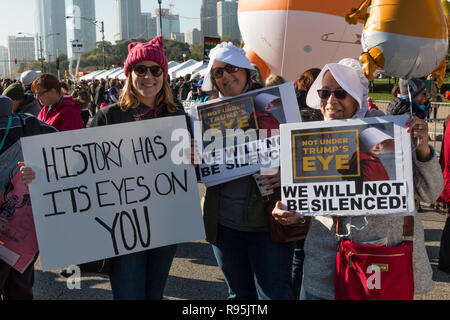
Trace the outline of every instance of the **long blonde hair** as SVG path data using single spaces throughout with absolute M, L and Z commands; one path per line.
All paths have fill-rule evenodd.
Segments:
M 120 109 L 124 112 L 129 109 L 138 107 L 140 103 L 137 93 L 136 93 L 132 83 L 132 70 L 128 76 L 119 98 L 119 105 Z M 155 100 L 155 106 L 153 107 L 158 107 L 159 105 L 164 104 L 169 112 L 173 113 L 177 110 L 177 106 L 176 106 L 172 95 L 172 91 L 169 86 L 166 80 L 164 78 L 162 88 L 157 94 Z

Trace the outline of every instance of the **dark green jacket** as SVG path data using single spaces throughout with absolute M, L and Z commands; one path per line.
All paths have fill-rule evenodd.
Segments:
M 263 199 L 260 193 L 257 185 L 253 177 L 249 176 L 250 181 L 246 199 L 245 218 L 248 227 L 253 228 L 269 228 L 269 223 L 268 216 Z M 207 188 L 204 204 L 204 213 L 203 217 L 205 226 L 206 236 L 206 240 L 210 243 L 215 245 L 217 242 L 217 236 L 219 220 L 219 214 L 220 192 L 221 185 L 211 187 Z M 274 194 L 270 195 L 270 199 L 274 201 L 280 200 L 281 192 L 281 188 L 276 188 Z

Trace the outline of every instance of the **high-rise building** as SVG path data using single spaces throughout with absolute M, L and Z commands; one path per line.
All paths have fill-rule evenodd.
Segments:
M 142 12 L 141 17 L 142 35 L 141 37 L 145 39 L 153 39 L 157 34 L 157 19 L 156 17 L 152 17 L 152 13 L 148 12 Z
M 67 20 L 68 38 L 68 56 L 72 58 L 72 47 L 71 43 L 74 42 L 82 43 L 84 52 L 94 50 L 97 39 L 96 35 L 95 14 L 95 0 L 67 0 L 67 8 L 66 15 L 74 18 L 72 18 Z
M 238 18 L 237 14 L 238 8 L 238 3 L 234 0 L 230 1 L 221 1 L 217 2 L 217 30 L 218 34 L 222 39 L 224 36 L 240 40 L 241 36 L 238 23 Z
M 191 45 L 195 45 L 197 43 L 203 42 L 203 39 L 201 31 L 195 28 L 191 30 L 185 32 L 185 42 Z
M 31 37 L 24 37 L 8 36 L 8 46 L 9 66 L 8 75 L 11 75 L 14 69 L 21 63 L 33 61 L 35 60 L 35 38 Z M 17 59 L 17 65 L 15 64 L 14 59 Z
M 215 37 L 218 35 L 217 28 L 217 4 L 218 0 L 202 0 L 201 10 L 200 14 L 201 22 L 201 31 L 204 36 Z
M 172 33 L 180 33 L 180 22 L 179 15 L 175 15 L 171 14 L 170 10 L 166 8 L 162 8 L 161 10 L 162 20 L 162 34 L 163 38 L 170 39 Z M 157 27 L 157 35 L 161 34 L 160 31 L 160 16 L 159 9 L 158 7 L 155 11 L 157 23 L 156 25 Z
M 142 37 L 141 16 L 141 0 L 116 0 L 116 19 L 117 31 L 115 35 L 115 40 L 123 40 L 134 39 Z
M 3 46 L 0 46 L 0 78 L 4 78 L 9 77 L 10 73 L 9 71 L 9 67 L 8 60 L 9 62 L 8 48 Z
M 57 54 L 62 53 L 67 54 L 66 16 L 65 1 L 57 0 L 36 0 L 36 21 L 39 37 L 38 41 L 40 54 L 48 60 L 55 60 Z

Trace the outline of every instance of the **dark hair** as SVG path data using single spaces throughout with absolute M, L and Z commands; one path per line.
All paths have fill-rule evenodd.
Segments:
M 400 92 L 399 85 L 397 82 L 393 87 L 391 93 L 394 97 L 398 97 L 397 96 Z
M 308 91 L 311 86 L 321 71 L 321 69 L 317 68 L 312 68 L 307 70 L 298 78 L 294 84 L 295 90 L 301 90 Z
M 61 91 L 61 87 L 60 82 L 57 77 L 53 75 L 48 73 L 44 73 L 37 77 L 33 82 L 31 86 L 32 93 L 36 93 L 39 89 L 43 89 L 47 91 L 50 91 L 51 89 L 55 89 L 60 95 Z

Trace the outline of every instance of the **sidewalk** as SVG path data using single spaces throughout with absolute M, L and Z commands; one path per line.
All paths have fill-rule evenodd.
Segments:
M 227 298 L 227 291 L 222 274 L 217 265 L 210 245 L 203 241 L 180 244 L 170 272 L 165 292 L 165 299 L 172 300 L 222 300 Z M 36 266 L 34 294 L 36 300 L 107 300 L 112 299 L 112 295 L 108 277 L 104 276 L 86 276 L 82 278 L 80 290 L 68 290 L 65 278 L 59 275 L 61 270 L 45 273 L 41 271 L 39 259 Z M 424 206 L 426 212 L 420 213 L 425 229 L 425 238 L 427 250 L 433 270 L 434 290 L 424 295 L 416 296 L 416 300 L 450 300 L 450 275 L 438 270 L 437 266 L 441 234 L 445 223 L 445 216 L 432 211 L 429 207 Z

